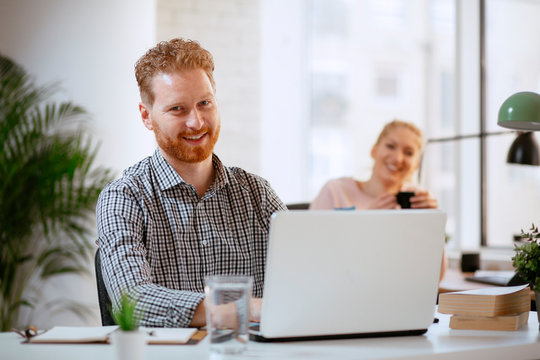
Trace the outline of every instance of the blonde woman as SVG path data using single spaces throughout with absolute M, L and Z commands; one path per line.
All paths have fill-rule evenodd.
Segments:
M 410 199 L 410 207 L 414 209 L 432 208 L 438 208 L 437 200 L 427 191 L 416 186 L 411 183 L 412 176 L 419 167 L 424 143 L 423 135 L 420 129 L 410 122 L 395 120 L 385 125 L 371 151 L 371 156 L 374 162 L 370 178 L 365 181 L 361 181 L 350 177 L 345 177 L 331 180 L 326 183 L 310 206 L 310 209 L 326 209 L 347 208 L 360 210 L 365 209 L 400 209 L 396 196 L 398 192 L 403 191 L 415 192 Z M 442 280 L 447 264 L 446 257 L 443 255 L 441 274 Z

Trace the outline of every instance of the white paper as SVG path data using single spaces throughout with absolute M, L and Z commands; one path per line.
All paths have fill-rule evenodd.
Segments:
M 115 331 L 120 331 L 118 325 L 113 326 L 97 327 L 84 327 L 56 326 L 45 332 L 34 337 L 29 341 L 32 343 L 79 343 L 102 342 L 107 342 L 111 333 Z M 146 342 L 149 344 L 183 344 L 187 343 L 197 330 L 196 328 L 154 328 L 140 327 L 139 330 L 146 333 Z
M 188 342 L 189 340 L 197 330 L 196 328 L 151 328 L 141 327 L 140 329 L 147 333 L 146 339 L 148 344 L 183 344 Z
M 109 334 L 118 328 L 116 324 L 114 326 L 96 327 L 83 327 L 61 326 L 56 326 L 45 332 L 32 338 L 29 342 L 36 343 L 44 342 L 67 343 L 88 342 L 107 341 Z
M 529 285 L 518 285 L 520 286 L 505 287 L 499 286 L 479 289 L 462 291 L 457 292 L 447 293 L 448 294 L 452 294 L 475 295 L 502 295 L 514 293 L 519 291 L 523 289 Z

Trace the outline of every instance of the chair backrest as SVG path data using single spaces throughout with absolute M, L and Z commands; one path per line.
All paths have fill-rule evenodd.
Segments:
M 110 311 L 111 307 L 111 301 L 104 283 L 102 275 L 102 270 L 101 266 L 100 253 L 99 249 L 97 249 L 95 257 L 95 269 L 97 286 L 98 298 L 101 316 L 102 324 L 103 326 L 116 325 L 113 319 Z
M 288 204 L 286 205 L 289 210 L 305 210 L 309 209 L 310 203 L 291 203 L 293 204 Z

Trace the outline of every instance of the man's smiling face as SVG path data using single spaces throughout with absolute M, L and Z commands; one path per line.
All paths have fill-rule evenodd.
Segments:
M 154 95 L 154 102 L 151 107 L 141 103 L 140 108 L 144 123 L 147 128 L 154 131 L 158 145 L 166 154 L 179 161 L 190 163 L 200 162 L 208 158 L 212 153 L 219 136 L 220 128 L 220 119 L 214 89 L 204 70 L 200 69 L 194 69 L 170 73 L 158 73 L 152 80 L 152 88 Z

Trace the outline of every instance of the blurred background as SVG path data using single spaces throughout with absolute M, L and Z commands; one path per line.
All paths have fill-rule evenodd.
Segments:
M 328 179 L 343 176 L 368 177 L 371 166 L 370 149 L 383 125 L 396 117 L 419 125 L 428 139 L 480 133 L 483 118 L 486 132 L 502 130 L 495 125 L 499 106 L 509 95 L 522 90 L 540 92 L 540 43 L 536 40 L 540 30 L 540 0 L 102 0 L 84 1 L 62 0 L 0 0 L 0 53 L 19 63 L 41 84 L 58 82 L 62 90 L 55 97 L 84 106 L 91 113 L 91 136 L 100 146 L 96 163 L 112 169 L 117 178 L 122 170 L 154 152 L 154 135 L 143 127 L 138 111 L 139 96 L 133 70 L 136 60 L 158 41 L 180 36 L 197 40 L 214 55 L 216 87 L 223 125 L 216 152 L 227 166 L 238 166 L 267 178 L 285 203 L 310 202 Z M 506 164 L 506 154 L 515 134 L 485 137 L 486 155 L 480 154 L 480 138 L 426 145 L 419 184 L 433 192 L 448 217 L 449 252 L 483 249 L 508 262 L 512 254 L 513 235 L 540 217 L 540 170 L 536 167 Z M 66 297 L 88 305 L 92 314 L 83 320 L 69 311 L 52 313 L 41 307 L 25 312 L 24 319 L 44 328 L 56 325 L 100 324 L 93 270 L 93 263 L 88 262 L 89 275 L 59 277 L 36 288 L 45 297 Z M 481 190 L 485 191 L 484 217 L 481 213 Z M 481 181 L 480 166 L 485 166 L 485 182 Z

